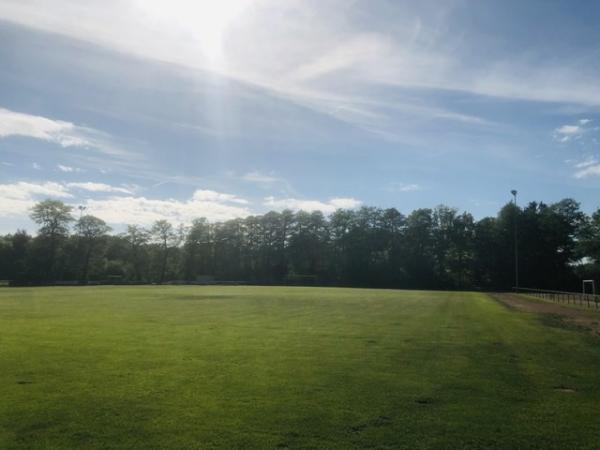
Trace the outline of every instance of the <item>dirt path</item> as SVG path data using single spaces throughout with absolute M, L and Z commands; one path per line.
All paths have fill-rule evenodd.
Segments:
M 569 307 L 554 303 L 534 299 L 530 297 L 509 293 L 494 293 L 488 295 L 492 298 L 511 309 L 523 312 L 540 314 L 543 322 L 547 325 L 568 328 L 577 329 L 590 332 L 600 337 L 600 311 L 594 310 L 586 310 Z

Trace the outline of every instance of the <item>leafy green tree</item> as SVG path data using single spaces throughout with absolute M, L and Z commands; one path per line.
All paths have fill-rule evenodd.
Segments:
M 291 271 L 295 277 L 304 277 L 315 280 L 322 276 L 326 268 L 325 257 L 329 243 L 328 227 L 325 219 L 323 215 L 320 211 L 315 211 L 311 213 L 304 211 L 299 211 L 295 216 L 289 246 L 289 252 L 291 267 Z
M 42 239 L 47 245 L 47 262 L 45 270 L 46 276 L 52 280 L 56 279 L 56 256 L 62 242 L 68 236 L 69 228 L 69 223 L 75 219 L 71 214 L 72 207 L 60 201 L 48 199 L 38 203 L 32 208 L 30 216 L 33 221 L 40 226 L 38 233 L 38 237 Z
M 151 238 L 149 231 L 138 225 L 127 225 L 127 231 L 122 236 L 127 246 L 126 257 L 133 269 L 134 279 L 136 281 L 142 281 L 144 278 L 144 268 L 147 267 L 147 246 Z
M 435 276 L 435 248 L 433 211 L 430 209 L 416 209 L 407 218 L 407 223 L 405 235 L 406 257 L 406 268 L 409 286 L 418 288 L 431 287 L 439 287 L 439 281 Z
M 580 259 L 587 257 L 592 263 L 600 265 L 600 207 L 591 216 L 585 220 L 580 229 L 579 238 L 577 244 L 577 255 Z
M 32 262 L 29 257 L 32 238 L 25 230 L 17 230 L 15 234 L 10 234 L 0 238 L 0 279 L 11 280 L 22 282 L 26 281 L 31 275 L 31 270 L 30 266 Z
M 472 244 L 473 250 L 473 287 L 477 288 L 494 289 L 499 289 L 500 286 L 495 276 L 496 268 L 499 267 L 498 258 L 499 253 L 497 231 L 497 218 L 487 217 L 482 219 L 474 224 L 474 239 Z
M 75 233 L 79 240 L 83 257 L 81 276 L 80 280 L 83 282 L 88 282 L 89 268 L 91 259 L 105 241 L 106 235 L 111 229 L 103 220 L 91 215 L 84 215 L 75 223 Z
M 162 284 L 165 280 L 165 277 L 170 249 L 178 244 L 178 235 L 175 231 L 173 225 L 166 220 L 157 220 L 152 227 L 150 233 L 155 243 L 157 243 L 159 247 L 160 261 L 159 275 L 158 282 Z
M 214 265 L 211 261 L 211 226 L 205 217 L 204 218 L 194 219 L 185 237 L 184 244 L 184 261 L 183 263 L 185 279 L 190 281 L 195 280 L 197 276 L 211 272 Z
M 474 280 L 474 269 L 473 265 L 475 250 L 474 246 L 475 236 L 475 223 L 472 215 L 465 212 L 456 216 L 453 222 L 452 242 L 447 255 L 446 262 L 451 283 L 448 287 L 461 289 L 473 286 Z

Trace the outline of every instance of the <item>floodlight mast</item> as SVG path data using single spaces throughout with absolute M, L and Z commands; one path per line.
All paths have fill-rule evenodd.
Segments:
M 519 287 L 519 281 L 518 258 L 518 239 L 517 228 L 518 216 L 517 195 L 518 191 L 514 189 L 510 191 L 514 198 L 515 213 L 514 216 L 514 245 L 515 267 L 515 290 L 518 291 Z

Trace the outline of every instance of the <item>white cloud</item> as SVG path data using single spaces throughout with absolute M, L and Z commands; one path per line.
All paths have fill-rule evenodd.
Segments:
M 42 140 L 59 145 L 64 148 L 74 147 L 95 150 L 111 156 L 132 157 L 132 153 L 119 148 L 110 142 L 110 137 L 101 131 L 86 127 L 76 125 L 70 122 L 52 119 L 40 116 L 17 112 L 0 107 L 0 138 L 15 136 L 25 137 Z
M 131 195 L 131 187 L 116 187 L 101 183 L 87 182 L 66 183 L 46 182 L 35 183 L 25 182 L 8 183 L 0 185 L 0 217 L 26 216 L 35 202 L 48 198 L 58 198 L 85 205 L 88 213 L 99 217 L 111 224 L 128 224 L 151 225 L 154 221 L 164 219 L 174 223 L 190 224 L 193 219 L 204 217 L 212 221 L 222 221 L 238 218 L 243 218 L 257 213 L 251 209 L 249 200 L 235 195 L 208 190 L 196 190 L 188 200 L 164 199 L 154 199 Z M 334 197 L 327 201 L 266 197 L 262 204 L 272 209 L 319 210 L 325 213 L 331 213 L 338 209 L 351 209 L 360 206 L 361 202 L 353 198 Z M 119 193 L 128 195 L 124 196 L 111 195 L 105 198 L 97 198 L 78 201 L 74 194 L 77 190 L 112 194 Z
M 292 184 L 282 177 L 276 176 L 274 172 L 265 173 L 255 170 L 244 174 L 240 178 L 241 180 L 255 185 L 264 190 L 271 192 L 273 192 L 276 186 L 279 194 L 283 196 L 293 196 L 297 195 L 296 190 L 292 185 Z M 232 177 L 235 177 L 235 174 L 231 174 Z
M 95 215 L 112 224 L 132 224 L 149 225 L 156 220 L 165 219 L 175 223 L 190 223 L 194 218 L 205 217 L 211 220 L 218 221 L 251 215 L 252 213 L 245 205 L 250 202 L 237 196 L 208 190 L 197 190 L 187 202 L 173 199 L 161 200 L 130 196 L 111 197 L 100 199 L 89 199 L 85 201 L 88 213 Z M 35 183 L 18 182 L 9 184 L 0 184 L 0 217 L 22 216 L 28 214 L 31 207 L 38 201 L 48 197 L 53 198 L 70 199 L 74 197 L 69 188 L 81 189 L 93 192 L 131 194 L 131 189 L 116 187 L 101 183 L 84 182 L 63 184 L 54 182 Z
M 338 209 L 349 209 L 356 208 L 361 205 L 362 202 L 353 198 L 332 198 L 325 202 L 317 200 L 305 200 L 293 198 L 284 198 L 278 199 L 272 196 L 264 198 L 263 206 L 277 210 L 281 210 L 286 209 L 311 211 L 318 210 L 324 213 L 331 213 Z
M 58 163 L 57 167 L 60 171 L 69 173 L 74 172 L 80 172 L 81 170 L 81 169 L 59 164 Z
M 212 221 L 221 221 L 251 215 L 251 211 L 246 206 L 232 205 L 230 198 L 224 199 L 218 195 L 211 196 L 206 194 L 207 191 L 197 191 L 190 200 L 182 201 L 173 199 L 161 200 L 130 196 L 126 197 L 114 197 L 98 200 L 87 200 L 86 205 L 89 213 L 95 215 L 112 224 L 130 224 L 149 225 L 158 220 L 165 219 L 173 223 L 190 223 L 193 219 L 204 217 Z
M 580 126 L 576 125 L 564 125 L 556 129 L 556 132 L 560 134 L 567 135 L 575 135 L 580 134 L 584 131 L 583 130 Z
M 571 125 L 567 124 L 557 128 L 554 132 L 554 136 L 556 140 L 563 143 L 568 141 L 572 139 L 577 139 L 583 135 L 587 130 L 584 126 L 586 124 L 590 121 L 579 121 L 580 125 Z
M 574 167 L 580 169 L 594 165 L 598 164 L 598 160 L 595 158 L 590 158 L 575 164 L 574 163 Z
M 590 165 L 581 170 L 576 172 L 574 176 L 579 179 L 586 178 L 592 176 L 600 176 L 600 164 L 595 164 L 597 165 Z
M 390 184 L 387 190 L 394 192 L 410 192 L 419 191 L 423 189 L 420 185 L 413 183 L 408 184 L 406 183 L 400 183 L 396 182 Z
M 359 33 L 348 40 L 328 49 L 327 53 L 321 54 L 314 59 L 310 60 L 293 71 L 290 76 L 290 80 L 301 81 L 306 81 L 327 76 L 343 70 L 364 70 L 364 63 L 377 63 L 379 58 L 392 56 L 391 41 L 375 33 Z
M 0 137 L 19 136 L 29 137 L 49 141 L 60 145 L 63 147 L 70 147 L 72 146 L 81 147 L 92 146 L 81 134 L 81 130 L 72 123 L 58 120 L 54 120 L 39 116 L 21 113 L 0 108 Z
M 27 214 L 29 210 L 37 201 L 47 197 L 62 198 L 71 198 L 72 196 L 64 186 L 58 183 L 50 182 L 39 183 L 17 182 L 16 183 L 0 184 L 0 197 L 2 200 L 0 203 L 0 216 L 9 217 Z
M 88 182 L 72 182 L 67 184 L 68 187 L 73 188 L 84 190 L 92 192 L 103 192 L 114 193 L 133 194 L 132 190 L 124 187 L 117 187 L 102 183 Z
M 400 192 L 408 192 L 421 190 L 421 187 L 417 184 L 409 184 L 401 187 L 399 189 Z
M 41 165 L 35 162 L 32 163 L 32 168 L 35 170 L 42 170 L 42 169 Z
M 591 120 L 589 119 L 580 119 L 579 122 L 581 125 L 585 125 L 591 122 Z
M 210 190 L 196 190 L 193 196 L 192 200 L 199 202 L 223 202 L 227 203 L 248 204 L 249 202 L 244 199 L 231 194 L 221 193 Z
M 66 198 L 67 197 L 73 197 L 64 186 L 59 183 L 51 182 L 38 183 L 20 182 L 8 184 L 0 184 L 0 197 L 6 197 L 24 199 L 37 195 L 41 195 Z
M 283 181 L 281 179 L 272 175 L 262 173 L 258 171 L 253 171 L 243 175 L 241 178 L 245 181 L 265 186 L 268 186 L 278 182 Z

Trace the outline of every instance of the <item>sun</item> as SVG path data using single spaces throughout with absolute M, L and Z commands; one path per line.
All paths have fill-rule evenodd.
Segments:
M 246 8 L 251 4 L 253 0 L 138 0 L 137 5 L 153 23 L 163 31 L 169 33 L 176 33 L 187 36 L 197 42 L 202 55 L 209 66 L 217 66 L 223 63 L 224 58 L 223 47 L 223 39 L 229 25 Z

